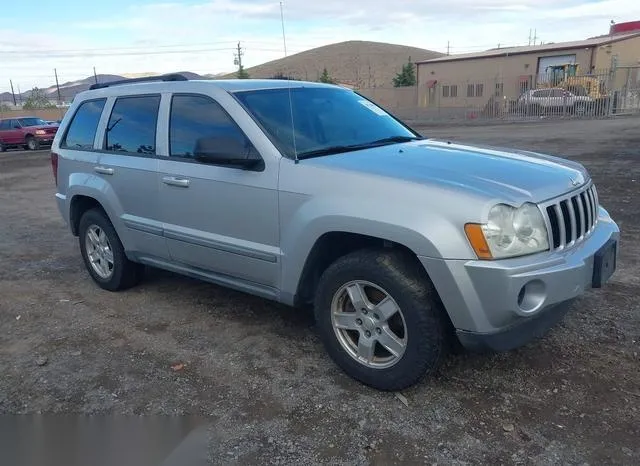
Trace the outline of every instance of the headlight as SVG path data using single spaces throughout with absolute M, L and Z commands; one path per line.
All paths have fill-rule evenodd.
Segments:
M 39 135 L 43 135 L 47 133 L 43 130 L 40 129 L 35 131 L 35 134 Z
M 548 234 L 542 214 L 536 205 L 531 203 L 525 203 L 521 207 L 516 208 L 503 204 L 498 204 L 490 210 L 487 223 L 481 225 L 469 224 L 464 227 L 470 242 L 480 259 L 495 259 L 520 256 L 542 251 L 549 250 Z

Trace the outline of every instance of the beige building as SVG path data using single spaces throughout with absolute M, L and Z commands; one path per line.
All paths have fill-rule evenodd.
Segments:
M 579 76 L 595 76 L 610 90 L 634 87 L 640 90 L 640 29 L 636 29 L 580 41 L 494 49 L 476 53 L 446 56 L 417 63 L 418 105 L 423 108 L 467 107 L 480 109 L 491 102 L 507 102 L 516 98 L 523 92 L 539 86 L 549 79 L 549 71 L 553 65 L 577 64 Z

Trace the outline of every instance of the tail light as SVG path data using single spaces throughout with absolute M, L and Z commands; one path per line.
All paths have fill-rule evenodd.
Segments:
M 51 152 L 51 164 L 54 178 L 56 186 L 57 188 L 58 182 L 58 159 L 59 157 L 57 153 L 53 152 Z

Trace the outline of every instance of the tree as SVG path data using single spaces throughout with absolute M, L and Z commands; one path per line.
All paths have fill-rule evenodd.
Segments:
M 403 65 L 401 73 L 400 71 L 393 80 L 394 87 L 403 87 L 412 86 L 416 85 L 416 77 L 414 68 L 414 64 L 411 62 L 411 58 L 409 57 L 408 64 Z
M 243 65 L 240 64 L 237 73 L 237 78 L 240 79 L 247 79 L 250 77 L 249 73 L 245 70 Z
M 323 71 L 319 78 L 319 81 L 323 83 L 334 84 L 335 84 L 335 80 L 330 76 L 326 67 L 324 67 Z
M 23 108 L 29 110 L 34 109 L 51 108 L 56 106 L 51 103 L 44 90 L 34 86 L 29 96 L 24 103 Z

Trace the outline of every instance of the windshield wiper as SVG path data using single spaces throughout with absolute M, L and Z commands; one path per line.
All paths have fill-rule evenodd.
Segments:
M 410 136 L 391 136 L 393 137 L 384 138 L 366 143 L 349 145 L 337 145 L 315 150 L 307 151 L 297 154 L 298 159 L 303 159 L 347 152 L 355 150 L 359 150 L 381 146 L 390 144 L 407 142 L 424 139 L 422 137 Z

